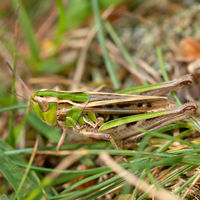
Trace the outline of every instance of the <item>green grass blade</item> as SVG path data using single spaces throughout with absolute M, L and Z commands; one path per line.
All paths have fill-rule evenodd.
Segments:
M 12 186 L 16 192 L 20 184 L 22 178 L 24 174 L 16 164 L 5 154 L 1 151 L 0 152 L 0 171 L 7 180 Z M 18 196 L 20 199 L 24 199 L 24 198 L 31 189 L 37 185 L 29 178 L 31 177 L 27 177 L 21 190 L 18 195 Z
M 157 55 L 160 65 L 160 67 L 162 71 L 163 77 L 165 81 L 169 81 L 169 78 L 167 72 L 165 68 L 164 60 L 162 54 L 162 49 L 160 44 L 158 44 L 156 48 Z
M 29 106 L 26 104 L 17 104 L 19 105 L 15 105 L 6 107 L 0 109 L 0 113 L 1 113 L 13 110 L 21 109 L 25 109 Z
M 74 184 L 68 188 L 66 189 L 62 192 L 63 194 L 69 192 L 74 189 L 80 186 L 81 185 L 86 183 L 92 180 L 94 180 L 100 177 L 105 175 L 106 174 L 110 173 L 112 171 L 109 169 L 107 170 L 106 170 L 100 173 L 93 175 L 82 180 Z
M 153 176 L 150 170 L 151 169 L 146 169 L 146 172 L 148 177 L 151 182 L 152 184 L 153 182 L 153 185 L 157 188 L 161 189 L 160 185 Z
M 120 178 L 121 177 L 117 175 L 109 179 L 104 181 L 101 183 L 90 187 L 80 191 L 72 195 L 66 196 L 64 196 L 68 199 L 76 199 L 92 193 L 101 189 L 102 188 L 107 186 L 119 180 Z
M 37 40 L 35 36 L 34 29 L 31 24 L 29 17 L 25 9 L 22 4 L 21 4 L 19 0 L 11 0 L 11 2 L 13 6 L 15 9 L 20 5 L 19 14 L 19 19 L 22 30 L 24 33 L 24 35 L 29 46 L 30 51 L 32 59 L 34 60 L 35 64 L 38 64 L 39 61 L 40 63 L 39 46 Z M 40 67 L 38 65 L 36 66 Z
M 15 93 L 15 89 L 16 75 L 15 77 L 16 69 L 16 65 L 17 53 L 18 35 L 18 31 L 15 29 L 18 29 L 18 17 L 16 17 L 15 27 L 14 31 L 15 37 L 14 43 L 13 56 L 13 72 L 12 77 L 11 94 L 12 92 L 11 99 L 11 106 L 17 103 L 17 99 L 15 95 L 12 95 Z M 16 140 L 14 133 L 14 128 L 13 124 L 14 120 L 14 110 L 11 110 L 10 112 L 9 119 L 9 123 L 8 125 L 9 131 L 8 135 L 6 139 L 8 143 L 12 146 L 15 146 Z M 16 10 L 16 16 L 18 16 L 18 14 L 19 10 Z
M 60 43 L 62 40 L 63 34 L 65 33 L 66 29 L 66 24 L 67 18 L 66 14 L 67 12 L 65 10 L 65 6 L 62 0 L 56 0 L 56 4 L 58 8 L 58 12 L 59 16 L 58 19 L 57 32 L 55 40 L 56 45 L 60 44 Z
M 155 83 L 157 84 L 152 84 L 146 85 L 136 86 L 129 88 L 120 90 L 115 93 L 126 94 L 135 94 L 145 92 L 156 89 L 162 88 L 162 86 L 166 83 Z
M 182 191 L 189 185 L 193 182 L 198 175 L 199 174 L 195 174 L 191 177 L 184 183 L 175 191 L 174 190 L 174 194 L 178 194 Z
M 2 195 L 0 195 L 0 199 L 3 200 L 10 200 L 10 198 L 9 198 L 4 194 Z
M 18 188 L 16 192 L 16 196 L 18 196 L 18 194 L 22 191 L 22 187 L 23 188 L 26 181 L 28 177 L 28 174 L 30 171 L 31 166 L 35 157 L 36 152 L 38 147 L 38 139 L 37 139 L 35 144 L 34 149 L 28 164 L 25 172 L 21 180 Z
M 111 36 L 114 41 L 120 50 L 120 51 L 130 66 L 137 70 L 139 70 L 138 66 L 136 64 L 133 59 L 130 55 L 129 53 L 123 44 L 115 31 L 112 26 L 108 21 L 106 21 L 105 26 L 108 32 Z M 144 80 L 141 80 L 143 84 L 147 84 L 148 83 Z
M 91 14 L 92 13 L 91 4 L 89 1 L 75 0 L 70 0 L 66 8 L 66 20 L 67 18 L 66 25 L 66 30 L 68 30 L 77 27 L 85 21 Z
M 157 45 L 156 49 L 157 51 L 157 55 L 160 63 L 160 67 L 162 71 L 163 76 L 165 81 L 168 81 L 169 79 L 165 66 L 163 57 L 161 45 L 159 45 L 161 44 Z M 200 126 L 196 120 L 194 118 L 190 117 L 190 120 L 191 122 L 198 131 L 200 131 Z M 174 98 L 175 99 L 177 104 L 179 105 L 183 105 L 182 104 L 177 95 L 176 96 L 176 92 L 173 92 L 171 93 Z
M 99 5 L 98 0 L 91 0 L 93 9 L 94 17 L 95 15 L 95 20 L 97 28 L 97 32 L 100 44 L 103 51 L 103 55 L 106 65 L 108 72 L 110 76 L 115 89 L 118 89 L 120 87 L 120 83 L 118 79 L 117 75 L 110 57 L 109 54 L 106 44 L 106 41 L 103 29 L 103 27 L 102 23 L 99 9 Z
M 164 185 L 177 177 L 184 173 L 192 168 L 192 166 L 187 166 L 183 168 L 173 174 L 165 179 L 161 182 L 160 183 L 161 186 Z M 145 199 L 148 195 L 145 193 L 143 194 L 138 198 L 137 199 L 137 200 L 141 200 Z
M 96 192 L 97 193 L 90 195 L 92 196 L 87 197 L 87 200 L 93 200 L 106 193 L 119 186 L 125 182 L 124 180 L 120 180 L 122 181 L 118 181 L 112 184 L 104 189 L 101 190 Z M 129 199 L 125 199 L 123 200 L 127 200 Z M 120 197 L 119 199 L 121 199 Z
M 78 27 L 86 21 L 88 17 L 90 17 L 92 13 L 92 8 L 91 3 L 90 1 L 76 0 L 70 0 L 67 5 L 66 8 L 66 19 L 67 19 L 65 23 L 66 25 L 66 30 L 67 30 Z M 105 9 L 110 7 L 110 6 L 119 4 L 122 1 L 120 0 L 99 0 L 99 2 L 101 9 Z

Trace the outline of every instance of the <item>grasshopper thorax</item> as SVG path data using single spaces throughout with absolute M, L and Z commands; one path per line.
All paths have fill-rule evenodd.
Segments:
M 57 105 L 56 101 L 52 101 L 52 98 L 47 96 L 45 96 L 37 95 L 37 92 L 31 96 L 31 98 L 30 103 L 33 110 L 38 117 L 46 123 L 50 125 L 56 125 L 57 122 L 56 121 Z

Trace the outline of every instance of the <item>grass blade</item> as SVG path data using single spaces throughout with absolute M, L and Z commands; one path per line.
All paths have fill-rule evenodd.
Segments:
M 28 176 L 28 174 L 30 170 L 32 164 L 35 157 L 36 152 L 38 147 L 38 138 L 35 143 L 34 149 L 29 162 L 25 172 L 24 175 L 21 180 L 18 188 L 16 192 L 16 196 L 18 196 L 18 195 L 22 189 Z
M 13 72 L 12 77 L 11 94 L 12 92 L 11 99 L 11 105 L 12 105 L 18 102 L 16 98 L 13 94 L 15 93 L 15 89 L 16 75 L 15 77 L 16 69 L 16 61 L 17 53 L 18 35 L 18 21 L 19 7 L 16 11 L 16 19 L 14 31 L 15 38 L 14 42 L 13 57 L 13 68 L 14 74 Z M 10 112 L 9 118 L 9 122 L 8 126 L 9 130 L 9 133 L 6 139 L 8 143 L 12 146 L 15 146 L 16 140 L 14 133 L 14 128 L 13 124 L 14 118 L 14 112 L 12 109 Z M 11 65 L 10 67 L 12 68 Z
M 162 88 L 162 87 L 164 83 L 155 83 L 157 84 L 144 85 L 131 87 L 131 88 L 124 89 L 117 91 L 117 93 L 124 94 L 135 94 L 149 91 L 155 89 L 157 89 Z
M 38 64 L 40 62 L 39 47 L 37 40 L 35 36 L 34 29 L 31 24 L 29 17 L 25 9 L 22 4 L 21 4 L 19 0 L 11 0 L 11 2 L 13 6 L 15 9 L 20 5 L 19 14 L 19 20 L 20 24 L 25 36 L 27 42 L 29 46 L 30 51 L 32 59 L 33 59 L 35 64 Z M 39 65 L 36 66 L 39 67 Z
M 137 70 L 139 70 L 138 66 L 136 64 L 133 59 L 130 55 L 126 48 L 124 46 L 120 39 L 111 25 L 108 21 L 106 21 L 105 26 L 107 30 L 116 44 L 120 50 L 120 51 L 123 55 L 126 60 L 129 64 L 130 66 Z M 143 84 L 147 84 L 147 82 L 145 80 L 141 80 Z
M 0 113 L 1 113 L 13 110 L 22 109 L 26 109 L 28 107 L 27 104 L 17 104 L 19 105 L 14 105 L 6 107 L 0 109 Z
M 103 55 L 106 65 L 108 72 L 110 76 L 115 89 L 118 89 L 120 87 L 120 83 L 117 76 L 116 72 L 115 72 L 113 64 L 109 55 L 109 53 L 106 44 L 104 32 L 99 9 L 99 5 L 98 0 L 91 0 L 93 9 L 94 17 L 95 15 L 95 20 L 97 28 L 97 32 L 100 44 L 103 51 Z
M 20 169 L 19 167 L 15 165 L 13 161 L 5 154 L 0 150 L 0 171 L 7 180 L 11 185 L 16 192 L 20 184 L 22 178 L 24 174 Z M 36 186 L 36 184 L 29 178 L 31 177 L 27 177 L 27 178 L 24 183 L 23 187 L 22 187 L 20 192 L 18 193 L 18 197 L 22 199 L 24 199 L 24 198 L 32 188 Z
M 160 67 L 162 71 L 163 76 L 165 81 L 168 81 L 169 79 L 164 63 L 163 55 L 162 53 L 162 49 L 160 44 L 158 44 L 156 48 L 157 50 L 157 55 L 160 63 Z M 194 118 L 190 117 L 190 120 L 191 122 L 198 131 L 200 131 L 200 126 L 196 120 Z M 175 99 L 177 104 L 179 105 L 183 105 L 182 104 L 177 95 L 176 96 L 176 92 L 173 92 L 171 93 L 174 98 Z

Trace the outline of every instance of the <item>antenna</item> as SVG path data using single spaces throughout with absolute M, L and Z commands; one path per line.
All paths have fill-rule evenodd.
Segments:
M 15 93 L 8 91 L 8 93 L 9 93 L 16 96 L 21 98 L 27 101 L 28 101 L 30 100 L 25 97 L 17 93 Z
M 32 94 L 32 92 L 31 91 L 25 83 L 17 73 L 16 73 L 8 62 L 6 62 L 7 65 L 9 69 L 15 76 L 20 82 L 22 86 L 25 91 L 26 95 L 27 93 L 28 95 L 27 94 L 28 98 L 24 98 L 23 96 L 23 98 L 27 100 L 28 99 L 29 99 Z M 16 94 L 14 95 L 21 97 L 22 97 L 22 95 Z

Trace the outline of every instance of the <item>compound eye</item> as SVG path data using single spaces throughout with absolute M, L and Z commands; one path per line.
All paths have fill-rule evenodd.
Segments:
M 46 112 L 48 111 L 49 107 L 49 102 L 41 98 L 41 99 L 38 100 L 38 104 L 41 110 L 41 111 Z
M 186 106 L 188 107 L 184 108 L 184 112 L 187 111 L 196 112 L 197 109 L 198 108 L 192 105 L 190 106 Z

